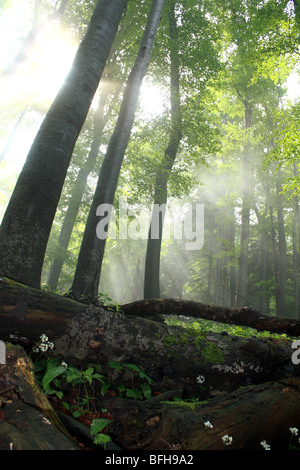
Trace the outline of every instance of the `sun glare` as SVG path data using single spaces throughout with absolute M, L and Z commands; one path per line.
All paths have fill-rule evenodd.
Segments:
M 71 67 L 74 56 L 78 46 L 66 38 L 61 28 L 57 25 L 51 25 L 40 37 L 34 54 L 31 61 L 34 65 L 33 73 L 28 75 L 29 82 L 28 86 L 33 88 L 38 95 L 45 99 L 54 99 Z
M 41 33 L 36 42 L 27 59 L 16 73 L 1 80 L 1 105 L 8 104 L 10 100 L 16 102 L 24 99 L 45 102 L 50 102 L 54 99 L 70 69 L 75 54 L 78 46 L 72 41 L 68 39 L 59 25 L 51 24 Z
M 140 106 L 141 110 L 145 115 L 147 117 L 154 117 L 162 113 L 165 105 L 164 106 L 165 99 L 164 94 L 161 88 L 146 81 L 145 81 L 141 87 L 140 98 Z

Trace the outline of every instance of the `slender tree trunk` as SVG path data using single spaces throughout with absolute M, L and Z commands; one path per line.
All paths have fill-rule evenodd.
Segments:
M 274 283 L 275 285 L 274 290 L 276 306 L 276 311 L 279 311 L 278 302 L 278 258 L 276 242 L 275 224 L 274 217 L 273 204 L 272 206 L 270 190 L 268 183 L 265 187 L 266 198 L 268 209 L 270 221 L 270 237 L 269 241 L 271 246 L 271 250 L 273 261 L 273 268 Z
M 286 244 L 285 227 L 283 209 L 282 197 L 281 193 L 282 187 L 280 181 L 276 180 L 277 204 L 277 213 L 278 235 L 278 297 L 278 306 L 277 315 L 283 317 L 287 316 L 286 293 L 287 268 L 286 249 Z
M 249 178 L 249 162 L 251 158 L 250 151 L 250 144 L 246 141 L 245 146 L 246 148 L 243 155 L 242 162 L 242 173 L 243 195 L 242 199 L 241 222 L 240 249 L 237 284 L 237 307 L 244 306 L 245 304 L 245 298 L 247 298 L 248 267 L 249 236 L 250 224 L 250 202 L 249 193 L 250 189 Z M 252 106 L 245 98 L 244 102 L 245 110 L 245 133 L 251 128 L 252 122 Z M 246 139 L 247 141 L 247 134 Z
M 223 250 L 223 245 L 222 241 L 223 237 L 223 226 L 220 222 L 217 227 L 217 238 L 215 256 L 216 260 L 215 275 L 215 283 L 214 290 L 213 305 L 222 305 L 222 292 L 225 290 L 222 288 L 223 282 L 223 278 L 222 273 L 223 275 L 224 262 L 223 258 L 221 254 Z
M 104 110 L 109 92 L 108 88 L 104 88 L 100 97 L 98 108 L 94 117 L 94 128 L 93 133 L 94 135 L 90 151 L 86 162 L 83 168 L 79 172 L 74 187 L 67 211 L 66 212 L 58 241 L 60 253 L 54 260 L 49 272 L 48 283 L 52 290 L 56 290 L 58 281 L 64 261 L 64 255 L 68 247 L 81 203 L 86 187 L 88 176 L 93 170 L 97 160 L 102 137 L 103 130 L 111 114 L 111 107 L 104 116 Z
M 164 217 L 164 206 L 167 201 L 167 190 L 168 180 L 176 157 L 182 134 L 181 127 L 180 92 L 179 81 L 180 77 L 178 47 L 178 38 L 175 11 L 176 0 L 170 2 L 169 16 L 171 77 L 170 81 L 171 93 L 171 112 L 172 126 L 169 143 L 164 155 L 164 159 L 157 175 L 156 180 L 154 199 L 154 207 L 161 206 L 162 210 L 159 211 L 158 228 L 158 237 L 154 238 L 150 228 L 148 238 L 145 265 L 144 290 L 144 298 L 160 298 L 160 292 L 159 276 L 160 268 L 160 259 Z M 154 210 L 151 219 L 151 225 L 153 225 L 153 218 L 157 218 Z
M 96 218 L 97 208 L 105 204 L 107 208 L 112 206 L 123 160 L 133 126 L 140 88 L 148 67 L 165 0 L 153 0 L 151 11 L 140 46 L 135 63 L 128 79 L 118 119 L 103 162 L 85 230 L 77 263 L 72 289 L 81 295 L 97 298 L 102 262 L 105 248 L 107 233 L 105 232 L 96 237 Z
M 75 144 L 90 107 L 93 98 L 99 83 L 113 41 L 126 4 L 128 0 L 100 0 L 95 9 L 85 36 L 79 47 L 70 72 L 64 84 L 56 97 L 45 118 L 33 143 L 12 195 L 0 229 L 0 248 L 1 252 L 0 267 L 0 273 L 27 285 L 39 288 L 42 267 L 48 239 L 69 164 Z
M 294 198 L 294 208 L 293 219 L 292 224 L 293 224 L 292 228 L 293 244 L 293 266 L 294 288 L 294 308 L 295 318 L 300 318 L 300 313 L 299 290 L 299 276 L 300 270 L 299 272 L 300 256 L 300 226 L 299 203 L 299 199 L 297 195 Z M 294 176 L 297 177 L 298 173 L 298 168 L 296 162 L 294 165 Z

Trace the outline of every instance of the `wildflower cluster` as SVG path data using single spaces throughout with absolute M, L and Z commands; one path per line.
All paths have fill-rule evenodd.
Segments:
M 205 380 L 204 376 L 200 375 L 196 378 L 197 383 L 199 384 L 203 384 Z
M 53 349 L 54 347 L 54 343 L 49 341 L 47 336 L 44 334 L 43 333 L 40 337 L 40 342 L 33 347 L 32 350 L 35 353 L 41 352 L 45 352 L 49 349 Z
M 266 450 L 271 450 L 271 448 L 269 444 L 266 444 L 268 443 L 264 440 L 262 441 L 260 442 L 262 443 L 260 443 L 262 447 Z
M 291 437 L 289 445 L 289 450 L 293 449 L 292 448 L 292 441 L 294 436 L 298 436 L 298 429 L 295 427 L 290 427 L 289 430 L 291 434 Z M 269 444 L 268 445 L 264 439 L 261 443 L 260 443 L 265 450 L 271 450 L 271 448 Z M 299 439 L 299 444 L 300 442 L 300 437 Z
M 226 434 L 226 436 L 225 434 L 222 438 L 224 445 L 225 447 L 225 445 L 228 446 L 232 444 L 233 438 L 230 436 Z
M 213 426 L 210 422 L 211 421 L 206 421 L 204 424 L 205 427 L 210 428 L 211 428 L 212 430 Z

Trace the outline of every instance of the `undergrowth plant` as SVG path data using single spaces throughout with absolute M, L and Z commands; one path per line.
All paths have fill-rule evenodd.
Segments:
M 45 395 L 58 397 L 66 410 L 72 413 L 72 416 L 76 419 L 85 414 L 91 412 L 91 401 L 96 400 L 95 382 L 101 383 L 100 391 L 101 396 L 105 396 L 111 385 L 103 374 L 101 374 L 93 367 L 89 367 L 85 370 L 81 370 L 76 367 L 67 364 L 55 358 L 41 358 L 48 348 L 43 345 L 48 344 L 53 349 L 53 343 L 49 343 L 48 339 L 45 335 L 41 335 L 41 341 L 33 349 L 33 353 L 38 354 L 37 359 L 34 361 L 35 373 Z M 119 371 L 126 370 L 131 372 L 132 388 L 127 386 L 122 383 L 117 386 L 117 396 L 140 400 L 152 398 L 152 392 L 151 387 L 152 379 L 135 364 L 127 363 L 122 364 L 116 361 L 110 361 L 108 364 L 111 368 Z M 112 419 L 100 418 L 94 418 L 90 427 L 91 436 L 94 436 L 94 440 L 95 444 L 106 446 L 111 439 L 109 435 L 104 432 L 108 427 Z M 63 399 L 69 386 L 77 394 L 76 403 L 71 403 Z M 142 383 L 136 385 L 136 377 L 142 378 Z

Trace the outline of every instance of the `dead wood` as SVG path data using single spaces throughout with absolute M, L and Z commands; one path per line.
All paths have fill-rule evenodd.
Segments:
M 51 354 L 75 366 L 83 368 L 90 364 L 101 364 L 108 377 L 109 382 L 113 384 L 122 381 L 131 385 L 133 380 L 139 380 L 131 372 L 111 370 L 107 365 L 109 361 L 135 364 L 148 374 L 153 381 L 152 390 L 159 392 L 182 388 L 185 396 L 206 397 L 221 393 L 233 391 L 239 387 L 297 375 L 297 366 L 291 362 L 292 350 L 291 341 L 281 340 L 236 337 L 225 334 L 201 332 L 175 327 L 143 317 L 130 316 L 118 313 L 114 313 L 93 305 L 85 305 L 66 298 L 22 286 L 1 282 L 0 287 L 0 339 L 29 345 L 38 340 L 41 334 L 45 334 L 56 344 Z M 166 305 L 162 300 L 154 305 Z M 205 384 L 198 383 L 205 380 Z
M 280 333 L 295 336 L 300 336 L 300 321 L 295 319 L 263 315 L 263 314 L 249 307 L 233 308 L 229 308 L 205 304 L 189 300 L 165 299 L 152 299 L 148 300 L 140 300 L 128 304 L 122 305 L 122 311 L 128 315 L 141 316 L 150 318 L 154 318 L 159 321 L 161 315 L 180 315 L 209 320 L 223 323 L 232 324 L 249 327 L 262 331 L 266 330 L 272 333 Z
M 224 446 L 222 438 L 225 434 L 233 437 L 232 444 L 227 448 L 233 450 L 263 450 L 260 443 L 264 440 L 271 446 L 271 450 L 288 450 L 291 436 L 289 427 L 300 427 L 300 379 L 282 380 L 244 388 L 233 392 L 221 398 L 210 399 L 204 402 L 193 403 L 181 402 L 159 402 L 152 400 L 143 403 L 126 400 L 116 400 L 106 405 L 114 417 L 110 430 L 116 441 L 126 450 L 162 450 L 166 451 L 175 450 L 222 450 Z M 210 422 L 212 428 L 204 424 Z M 297 438 L 294 443 L 297 447 Z

